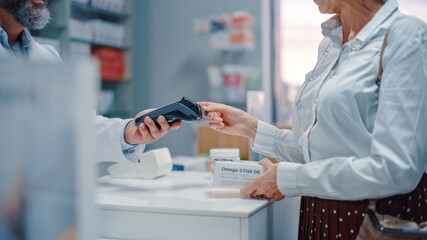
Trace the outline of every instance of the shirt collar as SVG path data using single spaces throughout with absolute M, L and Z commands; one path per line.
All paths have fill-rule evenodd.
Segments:
M 0 44 L 5 47 L 10 48 L 9 42 L 8 41 L 8 37 L 5 31 L 0 27 Z
M 339 15 L 335 15 L 323 23 L 321 25 L 322 30 L 322 34 L 326 37 L 328 37 L 335 43 L 341 44 L 343 40 L 342 31 L 342 23 L 341 19 Z
M 355 38 L 362 42 L 366 41 L 369 36 L 378 28 L 379 28 L 384 21 L 398 8 L 398 4 L 397 0 L 387 0 L 381 8 L 375 15 L 368 23 L 358 34 Z M 342 32 L 342 23 L 341 19 L 339 15 L 335 15 L 326 21 L 321 25 L 322 33 L 325 37 L 329 37 L 332 41 L 332 42 L 341 44 L 343 39 Z
M 387 1 L 386 1 L 382 8 L 377 12 L 373 18 L 359 33 L 356 37 L 358 39 L 362 42 L 363 42 L 368 39 L 368 37 L 386 21 L 397 9 L 398 8 L 398 4 L 397 0 L 389 0 Z
M 23 32 L 22 32 L 20 41 L 22 42 L 22 46 L 23 48 L 27 48 L 32 45 L 31 44 L 33 40 L 33 39 L 28 29 L 26 28 L 25 27 Z M 8 41 L 8 37 L 6 32 L 0 27 L 0 44 L 8 48 L 12 48 L 11 47 Z
M 21 39 L 23 48 L 26 48 L 30 46 L 33 40 L 31 35 L 28 29 L 26 28 L 24 28 L 24 30 L 21 36 L 23 38 Z

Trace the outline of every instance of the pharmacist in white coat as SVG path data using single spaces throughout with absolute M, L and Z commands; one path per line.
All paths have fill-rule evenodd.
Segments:
M 50 17 L 49 11 L 47 7 L 47 0 L 0 0 L 0 58 L 4 58 L 16 60 L 22 59 L 26 59 L 37 62 L 46 62 L 57 63 L 62 61 L 57 51 L 52 47 L 47 45 L 42 45 L 33 40 L 28 29 L 41 29 L 47 24 Z M 99 147 L 97 154 L 97 162 L 103 162 L 136 161 L 145 148 L 145 144 L 151 143 L 157 140 L 172 130 L 178 129 L 181 123 L 168 124 L 163 116 L 159 117 L 160 130 L 150 118 L 146 118 L 144 123 L 137 128 L 134 123 L 133 119 L 111 119 L 100 116 L 94 114 L 93 121 L 96 139 Z M 149 109 L 141 112 L 136 116 L 136 118 L 153 110 Z

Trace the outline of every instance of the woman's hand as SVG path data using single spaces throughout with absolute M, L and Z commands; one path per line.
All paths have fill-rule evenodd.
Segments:
M 176 130 L 181 126 L 181 122 L 176 122 L 169 125 L 164 116 L 160 116 L 156 119 L 160 126 L 160 130 L 156 125 L 153 120 L 149 117 L 144 118 L 144 123 L 140 124 L 137 128 L 134 120 L 130 122 L 126 127 L 124 133 L 124 137 L 126 142 L 131 145 L 138 144 L 148 144 L 156 141 L 165 135 L 171 130 Z M 149 109 L 142 111 L 136 115 L 135 119 L 152 111 L 156 109 Z
M 277 201 L 281 200 L 286 197 L 280 192 L 277 186 L 277 173 L 278 163 L 274 164 L 269 159 L 265 158 L 266 159 L 261 160 L 259 164 L 264 166 L 264 173 L 255 179 L 251 184 L 244 188 L 240 191 L 242 196 L 253 198 L 262 198 L 273 199 Z
M 235 135 L 239 135 L 247 137 L 254 142 L 257 128 L 258 120 L 251 116 L 247 113 L 239 109 L 235 108 L 225 105 L 216 103 L 206 102 L 199 102 L 198 104 L 202 106 L 206 110 L 210 113 L 204 114 L 205 118 L 209 124 L 210 127 L 220 132 Z

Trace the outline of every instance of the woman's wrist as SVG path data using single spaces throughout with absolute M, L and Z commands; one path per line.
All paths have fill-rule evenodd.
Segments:
M 246 127 L 246 134 L 245 134 L 248 139 L 253 142 L 255 140 L 256 132 L 257 132 L 258 120 L 255 118 L 251 116 L 250 115 L 248 121 L 248 125 Z

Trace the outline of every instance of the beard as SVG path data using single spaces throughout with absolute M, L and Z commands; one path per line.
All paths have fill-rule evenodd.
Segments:
M 43 0 L 45 4 L 40 4 L 30 3 L 30 0 L 0 0 L 0 8 L 13 15 L 16 21 L 26 28 L 33 30 L 38 30 L 44 28 L 50 19 L 50 13 L 47 6 L 47 0 Z

